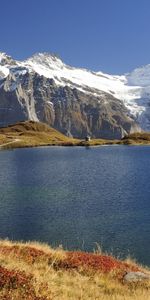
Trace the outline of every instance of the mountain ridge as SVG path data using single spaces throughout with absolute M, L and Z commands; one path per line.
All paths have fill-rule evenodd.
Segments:
M 100 72 L 96 72 L 81 68 L 76 68 L 66 65 L 59 57 L 54 54 L 46 53 L 37 53 L 33 55 L 26 60 L 22 61 L 15 60 L 6 54 L 1 52 L 0 55 L 0 125 L 8 125 L 15 122 L 27 120 L 42 121 L 68 135 L 78 137 L 82 137 L 89 133 L 92 137 L 109 138 L 122 138 L 125 134 L 143 130 L 150 131 L 150 65 L 136 69 L 132 72 L 124 75 L 111 75 Z

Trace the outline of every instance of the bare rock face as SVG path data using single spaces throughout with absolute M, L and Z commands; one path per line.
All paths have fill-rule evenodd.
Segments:
M 21 121 L 30 120 L 43 122 L 57 129 L 67 135 L 81 138 L 89 135 L 96 138 L 121 139 L 126 134 L 131 132 L 140 131 L 140 127 L 132 117 L 122 101 L 114 97 L 111 93 L 107 93 L 103 91 L 99 91 L 85 87 L 86 91 L 82 90 L 76 85 L 73 87 L 68 81 L 65 85 L 57 84 L 56 80 L 40 75 L 35 71 L 25 66 L 20 66 L 8 56 L 4 56 L 1 60 L 1 72 L 5 72 L 4 66 L 9 64 L 9 73 L 0 80 L 0 126 L 6 126 Z M 53 58 L 55 65 L 57 60 Z
M 78 137 L 82 137 L 88 134 L 93 137 L 108 138 L 121 138 L 125 133 L 130 132 L 134 122 L 131 118 L 127 116 L 127 111 L 120 101 L 116 99 L 112 96 L 105 93 L 98 97 L 95 97 L 91 95 L 87 95 L 75 89 L 71 89 L 67 87 L 59 88 L 58 90 L 52 98 L 55 99 L 54 103 L 55 115 L 55 120 L 54 127 L 61 131 L 64 129 L 64 133 L 69 132 L 74 136 Z M 55 100 L 58 99 L 58 101 Z

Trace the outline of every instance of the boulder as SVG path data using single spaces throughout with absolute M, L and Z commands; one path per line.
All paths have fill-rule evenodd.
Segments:
M 124 279 L 125 282 L 135 282 L 147 280 L 150 280 L 150 275 L 148 274 L 146 274 L 142 272 L 137 271 L 139 272 L 130 272 L 126 273 L 126 274 L 123 279 Z

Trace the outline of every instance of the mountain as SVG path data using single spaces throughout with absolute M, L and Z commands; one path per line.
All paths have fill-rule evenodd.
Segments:
M 0 127 L 5 126 L 20 121 L 30 120 L 43 122 L 57 129 L 68 136 L 83 137 L 88 134 L 93 137 L 106 138 L 121 138 L 128 133 L 136 132 L 141 130 L 150 131 L 150 65 L 139 68 L 130 73 L 121 76 L 105 74 L 101 72 L 94 72 L 84 69 L 75 68 L 67 65 L 57 56 L 49 53 L 38 53 L 24 61 L 17 61 L 4 53 L 0 53 Z

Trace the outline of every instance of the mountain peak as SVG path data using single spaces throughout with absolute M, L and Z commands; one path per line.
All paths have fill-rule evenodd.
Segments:
M 0 64 L 2 60 L 8 57 L 6 53 L 2 52 L 0 52 Z
M 58 61 L 62 63 L 62 61 L 58 55 L 54 53 L 44 52 L 38 52 L 40 53 L 36 53 L 34 54 L 25 61 L 31 61 L 40 63 L 47 62 L 56 62 Z
M 16 65 L 15 59 L 14 61 L 12 58 L 12 57 L 3 52 L 0 52 L 0 64 L 1 66 L 10 65 Z

